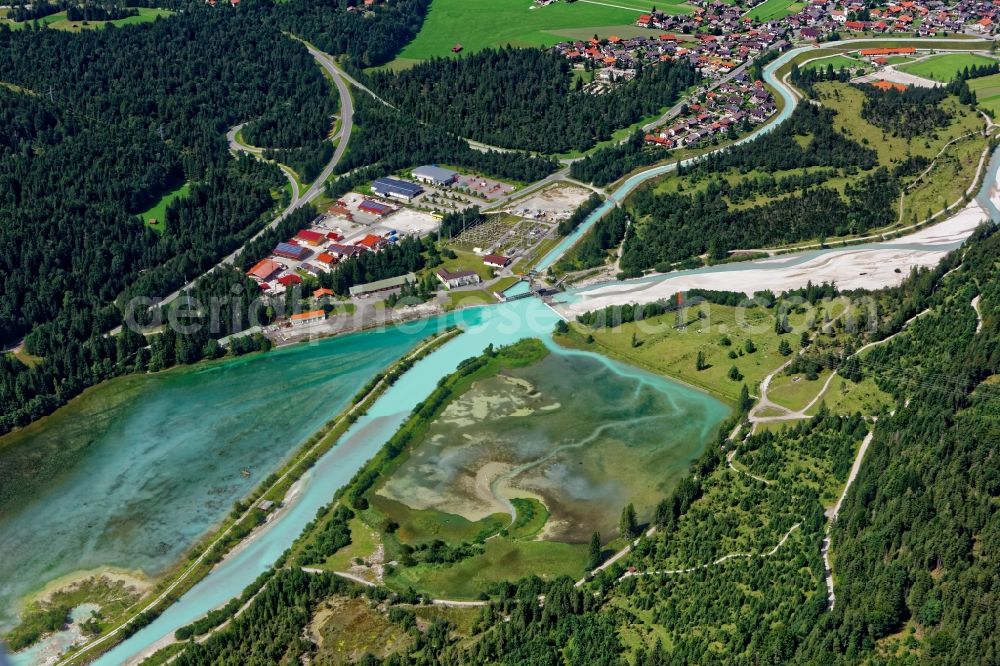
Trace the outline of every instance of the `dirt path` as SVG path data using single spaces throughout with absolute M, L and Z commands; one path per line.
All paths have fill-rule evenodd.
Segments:
M 821 549 L 824 564 L 826 584 L 828 591 L 828 607 L 832 610 L 836 602 L 832 566 L 829 555 L 831 542 L 831 528 L 836 520 L 845 497 L 857 475 L 866 452 L 874 434 L 874 425 L 862 442 L 851 468 L 844 488 L 835 505 L 825 512 L 828 519 L 826 530 Z
M 645 572 L 625 572 L 618 580 L 620 581 L 632 576 L 669 575 L 684 574 L 693 572 L 713 566 L 721 564 L 729 560 L 739 558 L 751 558 L 758 557 L 763 558 L 773 556 L 786 542 L 791 535 L 793 531 L 800 527 L 800 523 L 797 523 L 792 526 L 773 548 L 768 551 L 761 553 L 746 553 L 738 552 L 725 555 L 711 562 L 683 569 L 665 570 L 657 570 Z

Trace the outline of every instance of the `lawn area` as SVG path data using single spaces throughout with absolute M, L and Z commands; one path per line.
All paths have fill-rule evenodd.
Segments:
M 995 119 L 1000 115 L 1000 73 L 968 81 L 968 85 L 971 90 L 976 93 L 978 103 L 978 107 L 986 112 Z
M 865 66 L 865 64 L 852 57 L 838 54 L 833 56 L 811 61 L 802 66 L 802 69 L 813 69 L 820 68 L 825 69 L 832 64 L 834 70 L 840 70 L 841 68 L 852 69 Z
M 398 569 L 385 580 L 391 588 L 403 590 L 411 586 L 417 591 L 439 598 L 474 599 L 492 583 L 515 580 L 533 575 L 549 580 L 565 575 L 575 578 L 582 577 L 588 558 L 587 544 L 570 544 L 547 541 L 517 541 L 500 537 L 486 542 L 484 552 L 451 565 L 433 565 L 421 564 L 414 567 Z
M 455 259 L 444 259 L 443 263 L 434 269 L 441 268 L 454 272 L 469 270 L 478 274 L 481 279 L 486 280 L 492 278 L 492 269 L 484 263 L 482 257 L 470 251 L 458 250 L 453 250 L 457 256 Z
M 38 19 L 38 23 L 56 29 L 77 32 L 86 29 L 96 29 L 111 24 L 117 27 L 155 21 L 157 17 L 171 16 L 173 12 L 165 9 L 140 7 L 136 16 L 110 21 L 67 21 L 66 16 L 66 11 L 60 12 Z M 9 20 L 4 17 L 0 19 L 0 24 L 5 24 L 14 29 L 19 29 L 31 24 L 31 21 L 15 22 Z
M 479 290 L 449 292 L 444 305 L 445 310 L 453 310 L 461 307 L 465 307 L 495 303 L 496 299 L 490 292 L 484 289 L 477 289 Z
M 186 182 L 172 191 L 165 194 L 161 198 L 154 206 L 138 215 L 146 225 L 158 232 L 164 232 L 166 228 L 165 225 L 165 215 L 168 205 L 173 201 L 178 198 L 187 196 L 190 191 L 190 183 Z M 152 219 L 156 221 L 156 225 L 151 223 Z
M 816 380 L 808 380 L 804 374 L 787 375 L 783 372 L 773 378 L 768 389 L 768 398 L 774 403 L 794 411 L 800 410 L 807 406 L 812 399 L 819 393 L 830 374 L 831 370 L 823 370 Z
M 365 559 L 374 553 L 380 540 L 377 532 L 364 523 L 361 519 L 356 516 L 349 521 L 351 536 L 351 543 L 327 558 L 321 567 L 333 571 L 349 571 L 353 565 L 355 557 Z
M 871 377 L 867 377 L 857 384 L 840 376 L 832 380 L 828 388 L 821 398 L 806 414 L 813 415 L 819 410 L 821 403 L 832 413 L 848 415 L 858 411 L 864 414 L 873 414 L 884 408 L 891 408 L 893 401 L 892 397 L 879 389 Z
M 955 78 L 956 74 L 967 67 L 996 64 L 997 60 L 993 58 L 971 53 L 967 54 L 945 54 L 932 56 L 922 60 L 899 66 L 899 70 L 907 73 L 942 82 L 948 82 Z
M 451 49 L 457 42 L 463 46 L 463 53 L 474 52 L 488 47 L 511 46 L 550 46 L 558 42 L 593 35 L 607 36 L 615 34 L 625 37 L 636 33 L 632 28 L 639 13 L 648 12 L 655 4 L 658 10 L 674 13 L 688 13 L 694 9 L 684 3 L 629 0 L 599 4 L 584 0 L 572 3 L 557 2 L 544 7 L 536 7 L 528 0 L 433 0 L 420 32 L 389 67 L 396 68 L 434 57 L 448 57 L 453 55 Z
M 558 342 L 567 346 L 595 351 L 702 388 L 731 403 L 738 399 L 742 385 L 746 383 L 752 394 L 761 380 L 788 359 L 777 352 L 780 337 L 786 338 L 794 350 L 798 348 L 797 336 L 791 333 L 780 336 L 774 332 L 774 310 L 757 307 L 747 309 L 704 303 L 705 319 L 699 319 L 694 307 L 688 309 L 685 328 L 676 327 L 676 312 L 638 322 L 591 330 L 579 324 L 571 324 L 571 334 L 556 337 Z M 703 353 L 707 367 L 700 371 L 695 368 L 699 351 Z M 728 373 L 735 366 L 744 379 L 730 380 Z M 746 353 L 745 348 L 746 340 L 752 340 L 757 351 Z M 791 325 L 798 326 L 802 317 L 794 314 L 789 317 Z M 586 334 L 593 335 L 593 343 L 586 343 Z M 730 358 L 731 351 L 737 358 Z
M 498 532 L 510 524 L 510 516 L 504 513 L 493 514 L 477 521 L 471 521 L 459 515 L 431 509 L 416 509 L 378 494 L 373 494 L 371 504 L 376 513 L 365 517 L 371 522 L 378 523 L 380 516 L 384 516 L 396 522 L 400 526 L 395 534 L 401 541 L 411 544 L 427 543 L 439 539 L 452 543 L 482 539 Z
M 758 21 L 766 21 L 791 15 L 796 13 L 804 7 L 804 3 L 793 1 L 795 0 L 767 0 L 750 10 L 750 16 Z

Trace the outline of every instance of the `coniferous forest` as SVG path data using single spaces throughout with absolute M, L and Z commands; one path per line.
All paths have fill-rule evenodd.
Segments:
M 399 626 L 400 639 L 391 648 L 379 644 L 359 662 L 370 665 L 563 663 L 652 666 L 694 663 L 953 664 L 996 663 L 1000 656 L 996 565 L 1000 544 L 999 475 L 992 461 L 998 436 L 1000 353 L 1000 285 L 990 279 L 1000 254 L 1000 235 L 985 227 L 935 269 L 914 271 L 902 286 L 873 294 L 884 308 L 864 339 L 882 340 L 899 331 L 905 321 L 926 310 L 905 332 L 886 341 L 847 373 L 852 383 L 869 377 L 892 396 L 894 407 L 865 419 L 859 414 L 834 415 L 821 406 L 815 417 L 728 443 L 724 434 L 691 467 L 691 474 L 655 509 L 655 534 L 642 536 L 633 552 L 580 587 L 567 578 L 549 581 L 533 577 L 491 587 L 474 623 L 463 628 L 442 618 L 417 626 L 412 615 L 425 601 L 418 595 L 334 583 L 328 574 L 307 575 L 295 568 L 282 570 L 233 624 L 183 653 L 182 663 L 229 664 L 234 655 L 329 655 L 309 638 L 308 624 L 332 598 L 360 599 Z M 821 550 L 827 518 L 823 509 L 841 489 L 861 440 L 870 436 L 869 452 L 831 530 L 837 602 L 830 609 Z M 733 552 L 750 553 L 704 567 L 684 568 Z M 980 326 L 969 300 L 978 294 L 984 316 Z
M 305 48 L 277 28 L 290 25 L 296 12 L 306 15 L 297 25 L 308 39 L 327 35 L 326 48 L 363 59 L 336 36 L 365 30 L 388 58 L 410 38 L 398 25 L 419 26 L 426 4 L 397 3 L 366 18 L 353 14 L 332 26 L 310 8 L 250 1 L 239 7 L 212 8 L 201 3 L 178 6 L 176 15 L 147 24 L 75 33 L 44 29 L 0 29 L 0 104 L 0 219 L 0 267 L 6 275 L 0 297 L 0 341 L 9 346 L 24 338 L 24 351 L 44 358 L 30 367 L 6 355 L 0 373 L 0 433 L 36 419 L 99 380 L 146 367 L 148 351 L 136 352 L 142 340 L 105 340 L 102 334 L 120 324 L 128 298 L 163 296 L 214 265 L 218 258 L 240 246 L 278 209 L 284 178 L 272 164 L 230 156 L 225 136 L 230 127 L 245 122 L 244 139 L 286 160 L 305 177 L 316 174 L 332 153 L 328 137 L 338 98 Z M 218 353 L 201 340 L 157 340 L 155 347 L 170 347 L 151 364 L 157 368 Z M 161 234 L 149 228 L 138 215 L 187 181 L 191 191 L 168 206 Z
M 459 135 L 492 145 L 551 153 L 588 149 L 599 141 L 608 139 L 615 130 L 629 125 L 670 105 L 698 79 L 695 70 L 686 63 L 665 63 L 639 70 L 636 80 L 623 85 L 606 95 L 592 95 L 572 89 L 568 60 L 556 54 L 536 49 L 508 48 L 489 50 L 457 59 L 434 59 L 398 73 L 379 72 L 369 75 L 371 87 L 384 93 L 389 101 L 413 114 L 418 120 L 443 127 Z

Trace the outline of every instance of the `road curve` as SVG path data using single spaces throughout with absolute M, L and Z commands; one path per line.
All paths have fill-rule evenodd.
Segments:
M 354 106 L 347 84 L 344 79 L 345 75 L 336 65 L 331 57 L 305 43 L 307 49 L 321 67 L 329 73 L 338 90 L 340 101 L 340 127 L 333 139 L 338 141 L 332 158 L 310 187 L 298 197 L 293 197 L 293 201 L 271 222 L 252 237 L 247 242 L 254 240 L 276 227 L 298 208 L 312 201 L 322 193 L 326 182 L 345 153 L 353 127 Z M 167 304 L 174 300 L 185 290 L 189 289 L 202 277 L 220 267 L 233 264 L 236 257 L 242 250 L 242 246 L 218 262 L 215 266 L 162 299 L 160 305 Z M 232 141 L 235 141 L 235 132 L 231 129 Z

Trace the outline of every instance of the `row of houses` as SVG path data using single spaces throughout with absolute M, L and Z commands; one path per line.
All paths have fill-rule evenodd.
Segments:
M 669 125 L 645 137 L 647 143 L 669 148 L 693 147 L 720 134 L 728 135 L 730 130 L 747 129 L 748 125 L 762 123 L 778 111 L 774 98 L 761 81 L 750 81 L 746 75 L 740 74 L 699 98 L 693 98 L 686 110 Z
M 554 50 L 576 64 L 584 64 L 596 70 L 595 81 L 603 83 L 633 79 L 639 65 L 651 65 L 668 61 L 687 61 L 706 77 L 714 78 L 723 76 L 775 44 L 779 39 L 778 33 L 769 31 L 751 30 L 745 32 L 720 35 L 706 34 L 688 35 L 672 33 L 626 38 L 612 36 L 604 40 L 594 39 L 560 43 L 554 46 Z
M 768 22 L 767 26 L 788 29 L 804 40 L 818 40 L 834 33 L 859 32 L 882 34 L 901 33 L 931 36 L 948 33 L 970 32 L 993 35 L 1000 19 L 1000 9 L 994 3 L 975 0 L 963 0 L 953 5 L 937 0 L 906 0 L 873 6 L 865 3 L 824 0 L 811 0 L 796 14 Z
M 368 252 L 378 252 L 387 245 L 398 241 L 398 235 L 394 232 L 381 236 L 369 233 L 351 243 L 344 243 L 342 235 L 336 232 L 321 232 L 311 229 L 302 229 L 292 238 L 277 244 L 268 257 L 256 263 L 246 274 L 259 284 L 260 290 L 278 294 L 297 284 L 301 284 L 303 275 L 318 276 L 331 270 L 342 260 Z

